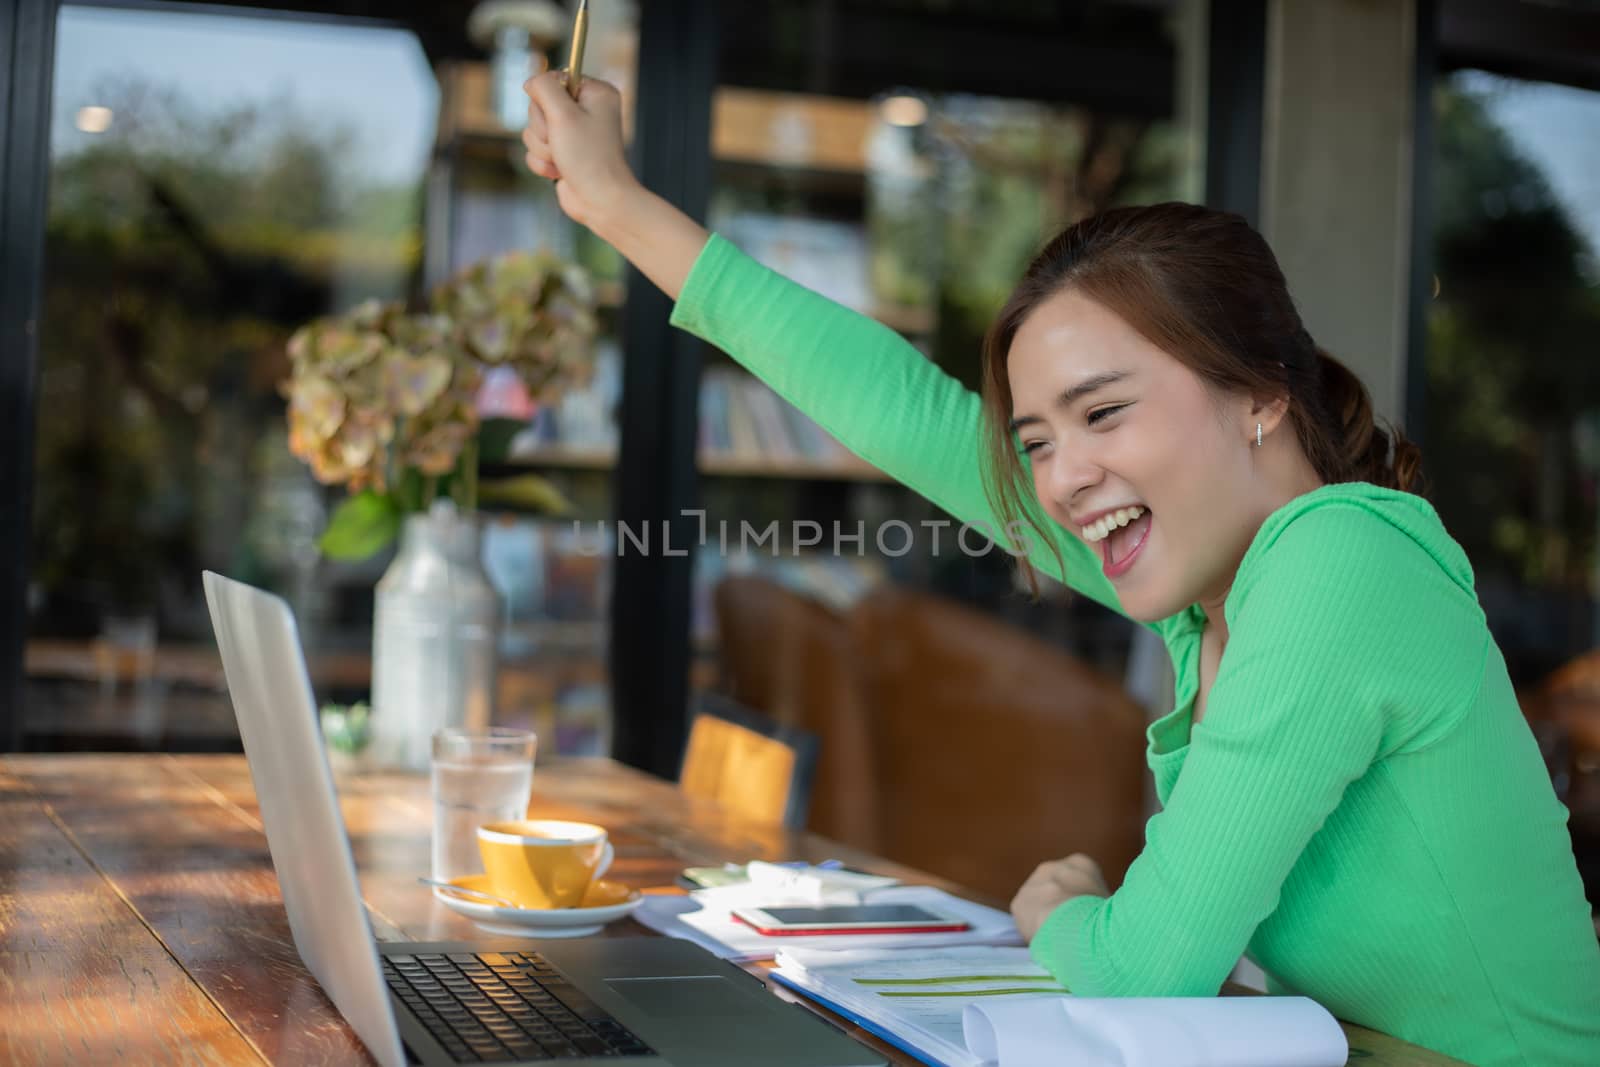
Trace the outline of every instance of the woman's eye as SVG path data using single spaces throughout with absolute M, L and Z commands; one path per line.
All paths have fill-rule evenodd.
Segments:
M 1031 457 L 1039 450 L 1043 448 L 1048 443 L 1044 441 L 1033 441 L 1024 443 L 1023 452 Z
M 1090 413 L 1087 418 L 1087 422 L 1092 425 L 1105 417 L 1120 411 L 1128 405 L 1124 404 L 1098 409 Z

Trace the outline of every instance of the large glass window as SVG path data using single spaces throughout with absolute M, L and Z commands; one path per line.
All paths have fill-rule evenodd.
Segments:
M 1443 77 L 1436 88 L 1434 297 L 1429 308 L 1424 421 L 1433 498 L 1447 526 L 1466 549 L 1475 571 L 1478 594 L 1570 818 L 1574 852 L 1591 900 L 1600 899 L 1600 701 L 1594 681 L 1600 602 L 1600 356 L 1600 192 L 1600 92 L 1464 70 Z
M 1429 311 L 1424 421 L 1433 498 L 1448 527 L 1469 553 L 1489 621 L 1519 688 L 1533 685 L 1561 663 L 1594 645 L 1600 560 L 1596 547 L 1600 474 L 1600 258 L 1600 93 L 1596 92 L 1466 70 L 1442 77 L 1435 91 L 1436 118 L 1434 292 Z
M 560 213 L 551 184 L 527 174 L 518 137 L 526 107 L 520 83 L 562 50 L 567 25 L 556 9 L 461 11 L 469 49 L 448 34 L 427 43 L 408 28 L 268 11 L 67 4 L 58 23 L 43 323 L 25 734 L 30 747 L 230 747 L 238 743 L 199 582 L 208 567 L 284 595 L 297 614 L 318 698 L 337 705 L 365 701 L 371 692 L 375 587 L 394 550 L 348 560 L 319 544 L 346 488 L 320 484 L 293 450 L 285 403 L 291 334 L 319 316 L 344 314 L 371 300 L 422 306 L 438 285 L 501 254 L 541 249 L 588 269 L 601 323 L 592 361 L 558 393 L 503 365 L 488 370 L 470 402 L 483 421 L 474 452 L 464 452 L 452 474 L 472 483 L 482 529 L 481 561 L 499 597 L 496 721 L 539 728 L 545 753 L 606 751 L 611 716 L 603 647 L 610 566 L 571 537 L 571 518 L 609 518 L 622 354 L 613 329 L 622 294 L 619 257 Z M 620 0 L 595 9 L 585 70 L 633 92 L 637 10 Z M 439 488 L 427 482 L 412 495 L 423 501 Z
M 336 495 L 320 486 L 288 451 L 281 384 L 288 372 L 285 341 L 306 320 L 369 298 L 405 299 L 420 282 L 423 183 L 439 105 L 436 82 L 415 36 L 403 30 L 251 13 L 66 5 L 58 22 L 42 329 L 25 731 L 30 746 L 211 747 L 237 743 L 200 587 L 201 569 L 212 568 L 284 593 L 301 619 L 319 690 L 333 698 L 365 695 L 373 583 L 384 561 L 330 567 L 320 559 L 317 540 Z

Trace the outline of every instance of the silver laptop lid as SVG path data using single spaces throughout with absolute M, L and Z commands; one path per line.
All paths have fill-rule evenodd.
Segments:
M 396 1067 L 405 1063 L 401 1040 L 386 991 L 321 736 L 319 720 L 293 614 L 283 599 L 209 571 L 203 574 L 206 597 L 274 865 L 296 948 L 312 974 L 379 1063 Z

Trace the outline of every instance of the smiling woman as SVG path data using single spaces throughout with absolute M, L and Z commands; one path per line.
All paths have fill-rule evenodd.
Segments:
M 1177 707 L 1151 727 L 1149 757 L 1163 811 L 1148 823 L 1145 848 L 1112 894 L 1087 856 L 1044 864 L 1019 892 L 1012 909 L 1038 960 L 1078 995 L 1214 995 L 1242 952 L 1263 966 L 1274 989 L 1312 996 L 1339 1016 L 1482 1065 L 1600 1063 L 1600 959 L 1564 819 L 1478 602 L 1470 565 L 1429 504 L 1413 492 L 1419 456 L 1400 436 L 1377 428 L 1361 382 L 1315 346 L 1300 323 L 1273 254 L 1241 218 L 1183 204 L 1117 210 L 1079 223 L 1052 243 L 1028 272 L 989 337 L 982 402 L 891 331 L 768 271 L 636 184 L 623 161 L 614 90 L 587 82 L 577 103 L 548 75 L 531 82 L 528 166 L 558 183 L 562 208 L 603 236 L 677 300 L 673 322 L 726 350 L 855 451 L 963 520 L 1019 531 L 1015 548 L 1084 594 L 1145 624 L 1165 641 L 1177 672 Z
M 1377 426 L 1365 387 L 1343 365 L 1313 344 L 1290 298 L 1283 276 L 1266 242 L 1240 218 L 1185 203 L 1109 211 L 1071 226 L 1033 260 L 986 337 L 984 390 L 992 504 L 1008 522 L 1026 516 L 1025 500 L 1035 497 L 1050 521 L 1102 544 L 1107 578 L 1118 579 L 1122 607 L 1134 618 L 1151 622 L 1200 602 L 1217 623 L 1234 571 L 1264 519 L 1286 502 L 1325 483 L 1360 481 L 1408 491 L 1418 480 L 1420 453 L 1398 431 Z M 1094 520 L 1134 503 L 1145 507 L 1145 537 L 1092 538 Z M 1184 554 L 1161 561 L 1150 551 L 1136 581 L 1131 574 L 1135 550 L 1160 549 L 1162 529 L 1183 530 Z

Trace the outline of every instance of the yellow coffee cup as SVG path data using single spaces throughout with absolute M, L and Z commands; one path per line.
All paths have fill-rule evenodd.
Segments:
M 529 909 L 552 909 L 578 906 L 593 880 L 610 868 L 614 853 L 604 828 L 595 824 L 558 820 L 523 820 L 488 823 L 477 829 L 478 845 L 491 891 Z

